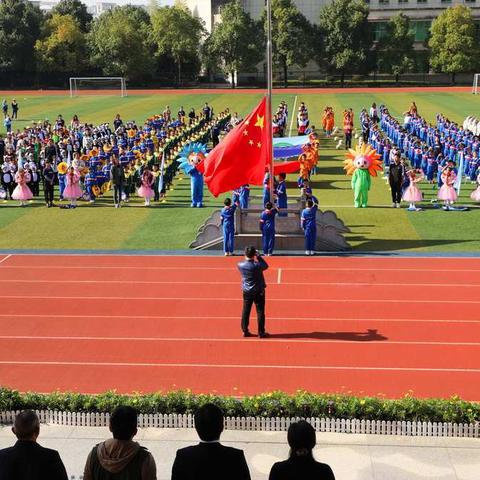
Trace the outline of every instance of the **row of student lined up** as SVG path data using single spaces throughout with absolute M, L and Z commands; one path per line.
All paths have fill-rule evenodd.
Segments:
M 220 408 L 213 404 L 206 404 L 198 409 L 195 414 L 195 428 L 201 441 L 197 444 L 177 450 L 171 473 L 171 480 L 251 480 L 250 471 L 243 451 L 220 444 L 220 438 L 224 428 L 224 415 Z M 132 407 L 124 406 L 115 408 L 110 417 L 110 430 L 113 437 L 92 447 L 86 459 L 83 480 L 127 479 L 132 480 L 157 480 L 157 470 L 154 457 L 147 449 L 133 440 L 137 433 L 137 412 Z M 17 439 L 15 445 L 0 451 L 0 480 L 68 480 L 67 472 L 58 451 L 42 447 L 37 441 L 40 433 L 40 425 L 38 417 L 35 412 L 28 410 L 20 413 L 16 416 L 12 430 Z M 289 459 L 272 464 L 268 480 L 334 480 L 332 469 L 326 464 L 314 460 L 313 451 L 317 441 L 313 427 L 305 421 L 298 421 L 289 427 L 287 438 L 290 449 Z
M 390 115 L 387 107 L 381 106 L 380 111 L 379 125 L 363 110 L 361 114 L 362 129 L 366 135 L 368 142 L 373 145 L 382 158 L 392 194 L 392 206 L 398 208 L 402 200 L 409 203 L 409 210 L 417 211 L 422 210 L 415 205 L 423 199 L 423 195 L 417 184 L 425 178 L 434 188 L 438 188 L 437 199 L 443 201 L 445 210 L 450 210 L 458 197 L 456 187 L 457 183 L 456 152 L 453 158 L 449 155 L 450 145 L 445 134 L 431 126 L 426 127 L 426 122 L 418 115 L 407 112 L 403 128 L 396 119 Z M 471 164 L 468 157 L 464 158 L 464 164 L 475 172 L 472 176 L 478 182 L 479 186 L 471 194 L 471 199 L 476 202 L 480 201 L 480 173 L 478 161 L 478 139 L 470 132 L 464 132 L 460 134 L 463 141 L 470 141 L 471 148 L 475 149 L 472 157 L 475 161 Z M 425 145 L 422 149 L 418 144 L 425 138 Z M 406 159 L 410 161 L 410 168 L 407 164 Z
M 175 158 L 185 144 L 196 141 L 218 143 L 221 132 L 233 127 L 232 117 L 227 110 L 211 120 L 203 117 L 188 125 L 178 120 L 169 124 L 161 114 L 148 119 L 140 129 L 134 122 L 127 122 L 124 126 L 119 114 L 114 121 L 114 132 L 107 123 L 97 126 L 77 124 L 69 131 L 60 115 L 54 126 L 48 122 L 28 128 L 17 134 L 7 134 L 5 141 L 0 139 L 1 179 L 0 198 L 19 200 L 22 205 L 35 196 L 39 195 L 39 185 L 43 183 L 46 206 L 53 206 L 53 186 L 59 184 L 59 200 L 68 199 L 74 207 L 78 198 L 84 198 L 92 203 L 107 190 L 120 191 L 120 201 L 115 197 L 115 206 L 119 205 L 138 189 L 139 195 L 145 198 L 145 204 L 149 205 L 151 198 L 159 199 L 173 179 L 176 169 Z M 119 164 L 121 168 L 116 168 L 112 176 L 112 168 Z

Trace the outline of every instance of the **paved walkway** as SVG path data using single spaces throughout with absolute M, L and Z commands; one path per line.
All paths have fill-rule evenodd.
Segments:
M 316 458 L 331 465 L 338 480 L 413 480 L 424 479 L 447 480 L 478 480 L 480 476 L 480 439 L 436 438 L 337 434 L 323 433 L 317 435 L 318 446 L 315 453 Z M 40 440 L 42 445 L 59 450 L 70 477 L 77 479 L 81 477 L 86 457 L 93 445 L 110 436 L 106 428 L 80 427 L 42 426 Z M 222 442 L 245 450 L 253 480 L 267 480 L 270 467 L 274 462 L 287 457 L 286 432 L 261 432 L 227 431 L 222 438 Z M 176 449 L 197 442 L 195 430 L 179 429 L 140 429 L 136 439 L 153 453 L 157 464 L 159 480 L 169 480 Z M 12 445 L 15 440 L 9 427 L 0 427 L 0 449 Z

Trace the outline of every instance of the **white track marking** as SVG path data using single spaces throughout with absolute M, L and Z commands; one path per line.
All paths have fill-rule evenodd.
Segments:
M 84 336 L 31 336 L 1 335 L 0 340 L 35 340 L 58 341 L 111 341 L 160 342 L 197 342 L 228 343 L 244 343 L 248 342 L 265 343 L 263 339 L 253 339 L 246 341 L 241 338 L 214 338 L 184 337 L 180 338 L 158 337 L 126 337 Z M 306 338 L 294 338 L 290 339 L 273 337 L 268 340 L 271 343 L 320 343 L 324 344 L 335 343 L 355 345 L 381 344 L 388 345 L 424 345 L 447 346 L 480 346 L 479 342 L 450 342 L 428 341 L 400 341 L 378 340 L 368 340 L 368 332 L 357 332 L 359 335 L 358 340 L 342 340 L 314 338 L 310 339 Z M 308 332 L 304 335 L 308 336 Z
M 444 287 L 479 288 L 480 284 L 436 283 L 382 283 L 376 282 L 372 283 L 362 282 L 300 282 L 282 281 L 282 268 L 279 268 L 277 274 L 277 284 L 290 285 L 303 285 L 336 286 L 366 286 L 370 287 L 383 286 L 398 286 L 402 287 L 406 286 L 419 287 Z M 108 279 L 108 284 L 126 284 L 130 285 L 135 284 L 145 285 L 152 284 L 170 284 L 193 285 L 238 285 L 238 281 L 227 282 L 223 281 L 214 282 L 196 281 L 149 281 L 127 280 L 112 280 Z M 0 283 L 5 283 L 9 284 L 18 283 L 41 284 L 90 284 L 106 284 L 105 280 L 43 280 L 21 279 L 0 279 Z
M 4 263 L 7 260 L 11 257 L 13 256 L 10 254 L 6 256 L 0 260 L 0 264 Z
M 103 315 L 47 314 L 0 314 L 0 318 L 55 318 L 66 319 L 70 318 L 93 319 L 142 319 L 161 320 L 165 319 L 174 320 L 224 320 L 229 321 L 238 319 L 238 316 L 223 316 L 219 317 L 207 316 L 170 316 L 148 315 Z M 267 318 L 272 321 L 280 320 L 281 321 L 310 321 L 314 322 L 318 321 L 331 322 L 364 322 L 407 323 L 433 323 L 437 324 L 462 323 L 480 323 L 480 320 L 450 320 L 428 319 L 400 319 L 364 318 L 326 318 L 312 317 L 308 318 L 302 317 L 269 317 Z
M 291 113 L 292 114 L 291 119 L 290 125 L 289 136 L 292 136 L 293 122 L 297 115 L 296 112 L 296 107 L 297 103 L 298 95 L 296 95 L 295 98 L 293 109 Z
M 31 270 L 48 268 L 49 270 L 56 269 L 62 269 L 63 272 L 70 269 L 87 270 L 99 270 L 106 269 L 129 270 L 185 270 L 189 271 L 194 270 L 234 271 L 235 266 L 227 267 L 185 266 L 186 267 L 172 266 L 120 266 L 116 265 L 108 266 L 88 266 L 76 265 L 68 266 L 60 265 L 54 266 L 46 264 L 44 265 L 9 265 L 4 267 L 4 269 L 26 269 Z M 315 268 L 311 267 L 307 268 L 288 268 L 282 267 L 283 270 L 299 272 L 308 271 L 327 271 L 334 272 L 338 271 L 359 272 L 371 271 L 376 272 L 384 271 L 395 272 L 403 271 L 408 272 L 445 272 L 449 273 L 456 272 L 480 272 L 480 268 L 460 269 L 413 268 L 362 268 L 356 267 L 323 267 Z M 327 258 L 338 258 L 336 257 L 322 257 L 322 261 Z
M 446 372 L 450 373 L 455 372 L 476 373 L 480 373 L 480 369 L 450 368 L 426 368 L 404 367 L 369 367 L 347 366 L 324 366 L 302 365 L 261 365 L 239 364 L 212 364 L 178 363 L 134 363 L 112 362 L 86 362 L 38 361 L 9 361 L 0 361 L 0 365 L 17 365 L 40 366 L 89 366 L 112 367 L 129 367 L 192 368 L 228 368 L 251 369 L 263 369 L 267 368 L 289 370 L 345 370 L 368 371 L 407 371 L 438 372 Z
M 438 299 L 436 300 L 413 300 L 408 298 L 398 299 L 343 299 L 293 298 L 269 298 L 268 302 L 290 302 L 294 303 L 303 302 L 328 303 L 380 303 L 441 304 L 470 304 L 475 305 L 480 304 L 480 300 L 463 301 Z M 237 297 L 227 297 L 223 298 L 213 297 L 162 297 L 158 296 L 146 297 L 135 297 L 115 296 L 111 297 L 105 296 L 82 296 L 82 300 L 125 300 L 132 301 L 136 300 L 145 301 L 151 300 L 160 301 L 196 301 L 194 302 L 206 301 L 211 302 L 212 298 L 217 301 L 235 301 L 239 302 L 244 300 Z M 1 299 L 18 299 L 69 300 L 74 299 L 78 300 L 79 296 L 56 296 L 34 295 L 0 295 Z

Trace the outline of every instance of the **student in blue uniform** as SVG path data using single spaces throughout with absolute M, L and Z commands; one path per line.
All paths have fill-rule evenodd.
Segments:
M 288 214 L 286 210 L 288 206 L 287 191 L 286 183 L 285 181 L 286 177 L 286 173 L 279 173 L 279 180 L 278 184 L 276 188 L 277 202 L 277 206 L 279 210 L 279 214 L 278 215 L 285 218 Z
M 265 210 L 261 213 L 260 218 L 260 229 L 262 233 L 263 254 L 269 256 L 273 254 L 275 240 L 275 217 L 278 213 L 278 211 L 271 202 L 267 202 L 265 206 Z
M 265 208 L 266 203 L 270 201 L 270 172 L 266 171 L 263 182 L 263 205 Z
M 231 198 L 226 198 L 224 202 L 224 207 L 221 212 L 221 222 L 223 229 L 223 234 L 224 252 L 225 256 L 229 256 L 233 255 L 234 247 L 234 239 L 235 227 L 234 220 L 236 208 L 237 208 L 235 204 L 232 204 Z
M 239 192 L 239 198 L 240 208 L 244 209 L 248 209 L 249 201 L 250 188 L 248 184 L 247 184 L 240 187 Z
M 304 231 L 305 237 L 305 251 L 306 255 L 314 255 L 315 246 L 316 242 L 317 231 L 316 224 L 316 216 L 318 205 L 314 203 L 310 198 L 306 203 L 306 208 L 302 211 L 301 218 L 301 227 Z

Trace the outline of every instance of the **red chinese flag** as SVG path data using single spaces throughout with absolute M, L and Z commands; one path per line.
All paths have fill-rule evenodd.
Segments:
M 214 148 L 197 168 L 204 174 L 204 179 L 211 193 L 216 197 L 221 194 L 235 189 L 245 184 L 256 185 L 262 185 L 265 172 L 265 167 L 268 161 L 268 127 L 266 119 L 266 97 L 264 97 L 254 110 L 224 138 L 222 142 Z

